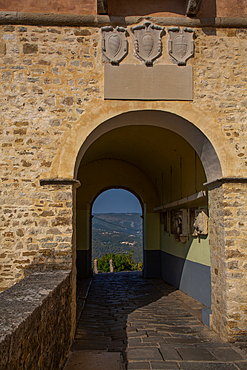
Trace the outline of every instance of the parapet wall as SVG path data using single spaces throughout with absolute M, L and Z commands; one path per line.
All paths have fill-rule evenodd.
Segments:
M 58 370 L 62 368 L 67 353 L 71 344 L 73 327 L 72 322 L 72 300 L 71 275 L 69 271 L 36 272 L 0 294 L 0 370 L 48 369 Z

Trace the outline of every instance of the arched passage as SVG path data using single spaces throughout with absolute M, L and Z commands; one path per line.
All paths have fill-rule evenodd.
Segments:
M 203 183 L 222 177 L 220 162 L 212 145 L 205 135 L 191 123 L 175 115 L 162 112 L 143 111 L 123 114 L 105 122 L 92 132 L 85 141 L 78 155 L 75 171 L 81 183 L 77 196 L 78 221 L 81 225 L 77 240 L 78 256 L 78 270 L 89 273 L 90 229 L 90 209 L 93 199 L 103 189 L 109 187 L 124 187 L 132 189 L 142 200 L 144 207 L 144 277 L 162 277 L 167 281 L 183 290 L 205 304 L 210 306 L 210 251 L 208 234 L 201 238 L 192 236 L 189 218 L 195 209 L 203 209 L 207 215 L 208 202 L 206 196 L 188 201 L 183 201 L 183 205 L 168 205 L 205 190 Z M 165 228 L 164 221 L 158 211 L 162 205 L 169 211 L 169 226 L 175 210 L 185 209 L 187 217 L 187 232 L 184 238 L 176 239 L 171 227 Z

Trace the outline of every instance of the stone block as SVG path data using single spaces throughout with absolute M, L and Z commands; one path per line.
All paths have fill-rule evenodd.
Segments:
M 5 55 L 6 53 L 6 43 L 0 42 L 0 55 Z
M 27 43 L 23 45 L 23 53 L 26 54 L 37 54 L 38 52 L 38 45 L 36 44 L 31 44 Z

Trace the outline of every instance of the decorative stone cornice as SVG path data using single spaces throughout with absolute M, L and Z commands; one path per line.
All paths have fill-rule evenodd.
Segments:
M 186 14 L 189 15 L 195 15 L 199 12 L 201 4 L 201 0 L 187 0 Z
M 243 177 L 225 177 L 227 178 L 222 178 L 214 180 L 210 182 L 204 183 L 203 185 L 209 189 L 212 188 L 218 187 L 222 185 L 222 184 L 229 183 L 247 183 L 247 178 Z
M 164 26 L 174 26 L 200 28 L 210 27 L 221 28 L 247 28 L 247 18 L 235 17 L 200 18 L 178 17 L 149 17 L 140 16 L 142 17 L 133 16 L 125 17 L 121 16 L 95 15 L 77 15 L 69 14 L 35 13 L 13 12 L 0 11 L 0 24 L 32 25 L 47 26 L 83 26 L 102 27 L 108 25 L 115 27 L 118 26 L 130 26 L 141 22 L 147 20 L 157 25 Z
M 72 179 L 54 178 L 52 179 L 40 179 L 40 184 L 41 186 L 48 185 L 72 185 L 76 187 L 76 188 L 81 186 L 80 180 Z

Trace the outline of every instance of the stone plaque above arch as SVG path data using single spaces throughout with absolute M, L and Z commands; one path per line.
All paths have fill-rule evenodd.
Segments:
M 104 99 L 119 100 L 182 100 L 184 101 L 193 100 L 193 71 L 192 66 L 185 66 L 179 67 L 176 65 L 156 65 L 150 68 L 143 65 L 122 64 L 117 68 L 107 63 L 104 67 Z

